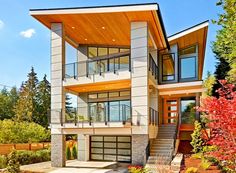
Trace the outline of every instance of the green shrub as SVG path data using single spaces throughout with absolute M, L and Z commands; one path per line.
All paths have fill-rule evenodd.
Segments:
M 191 134 L 192 140 L 190 144 L 193 146 L 193 152 L 196 153 L 201 152 L 202 150 L 203 144 L 203 140 L 201 138 L 201 132 L 202 126 L 201 128 L 201 123 L 200 123 L 197 121 L 195 121 L 194 126 L 195 128 L 193 133 Z
M 211 151 L 216 151 L 217 149 L 217 147 L 213 145 L 214 146 L 203 146 L 202 151 L 204 153 L 213 152 Z
M 6 156 L 2 155 L 0 155 L 0 169 L 1 169 L 5 168 L 7 163 L 7 159 Z
M 41 162 L 50 161 L 50 150 L 48 149 L 44 149 L 42 150 L 34 151 L 18 150 L 16 153 L 19 163 L 22 165 L 37 163 Z
M 6 170 L 3 172 L 8 173 L 19 173 L 20 171 L 20 165 L 18 161 L 16 150 L 13 150 L 9 155 L 8 153 L 7 159 L 7 163 Z
M 198 172 L 198 168 L 193 167 L 189 167 L 186 171 L 185 173 L 197 173 Z
M 72 149 L 72 153 L 73 159 L 77 159 L 77 148 L 75 144 Z
M 69 147 L 70 146 L 66 146 L 66 159 L 69 160 L 71 159 L 71 151 Z
M 200 165 L 204 170 L 208 169 L 211 165 L 211 163 L 207 160 L 203 158 L 202 157 L 201 165 Z
M 11 143 L 24 143 L 37 142 L 41 142 L 50 141 L 50 131 L 39 125 L 40 124 L 25 122 L 17 122 L 10 120 L 0 120 L 0 143 L 4 144 Z

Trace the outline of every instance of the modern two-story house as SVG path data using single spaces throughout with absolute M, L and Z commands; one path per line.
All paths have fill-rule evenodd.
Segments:
M 51 153 L 52 165 L 58 167 L 65 166 L 65 134 L 78 134 L 78 159 L 84 161 L 92 160 L 126 162 L 136 164 L 155 163 L 159 154 L 166 156 L 170 161 L 178 144 L 178 140 L 189 140 L 189 135 L 193 129 L 193 122 L 200 117 L 194 108 L 198 104 L 203 89 L 202 84 L 202 76 L 208 26 L 208 22 L 204 22 L 173 35 L 167 37 L 159 6 L 155 3 L 143 4 L 111 6 L 67 8 L 41 9 L 30 9 L 30 15 L 51 30 L 51 123 L 50 121 L 52 149 Z M 68 64 L 66 54 L 66 43 L 70 44 L 77 51 L 76 62 Z M 65 105 L 65 98 L 67 92 L 77 96 L 77 106 L 73 109 L 67 109 Z

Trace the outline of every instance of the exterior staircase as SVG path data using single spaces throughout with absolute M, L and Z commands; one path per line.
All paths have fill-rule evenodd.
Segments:
M 154 172 L 158 172 L 157 168 L 159 164 L 160 165 L 170 165 L 170 164 L 172 160 L 175 148 L 176 129 L 176 125 L 162 125 L 160 126 L 159 127 L 158 134 L 156 140 L 155 138 L 153 142 L 151 145 L 150 151 L 150 155 L 148 158 L 146 165 L 146 167 L 150 169 L 150 171 Z

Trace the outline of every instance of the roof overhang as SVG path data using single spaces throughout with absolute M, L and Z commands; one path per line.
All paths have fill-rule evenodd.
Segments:
M 198 46 L 198 61 L 199 73 L 198 75 L 200 80 L 202 77 L 202 76 L 204 61 L 206 45 L 208 28 L 209 22 L 207 21 L 205 21 L 201 23 L 189 28 L 175 34 L 168 37 L 169 45 L 178 44 L 178 49 L 186 48 L 195 44 L 199 45 Z
M 137 4 L 113 6 L 86 7 L 68 8 L 39 9 L 30 9 L 30 15 L 37 19 L 37 20 L 50 29 L 52 23 L 64 23 L 66 37 L 72 41 L 78 44 L 103 45 L 109 45 L 130 46 L 130 22 L 144 21 L 148 22 L 149 26 L 149 31 L 152 39 L 149 40 L 149 45 L 152 46 L 156 45 L 159 48 L 164 48 L 168 47 L 168 43 L 165 30 L 161 16 L 158 4 L 154 3 L 150 3 L 146 4 Z

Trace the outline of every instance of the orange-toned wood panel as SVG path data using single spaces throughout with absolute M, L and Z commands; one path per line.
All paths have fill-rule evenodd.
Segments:
M 42 15 L 32 15 L 39 21 L 49 28 L 50 28 L 50 23 L 56 22 L 60 22 L 64 23 L 65 27 L 65 31 L 67 36 L 79 44 L 85 44 L 108 45 L 113 45 L 126 46 L 130 45 L 130 22 L 135 21 L 147 21 L 149 24 L 150 32 L 151 32 L 158 47 L 163 48 L 165 45 L 164 37 L 161 26 L 159 20 L 155 14 L 155 12 L 149 11 L 140 11 L 138 12 L 120 12 L 110 13 L 78 14 Z M 149 41 L 149 46 L 153 46 L 151 41 Z
M 177 98 L 172 98 L 168 99 L 164 99 L 164 121 L 163 119 L 164 124 L 173 124 L 177 123 L 179 108 L 179 99 Z
M 201 89 L 204 87 L 202 85 L 199 85 L 195 86 L 189 86 L 181 87 L 169 88 L 159 89 L 159 92 L 174 91 L 184 90 L 195 89 Z
M 88 84 L 85 84 L 73 86 L 68 86 L 64 87 L 68 90 L 72 90 L 71 91 L 79 93 L 100 91 L 115 90 L 126 89 L 130 88 L 131 84 L 131 81 L 129 80 L 118 80 L 120 81 L 110 82 L 104 82 Z

